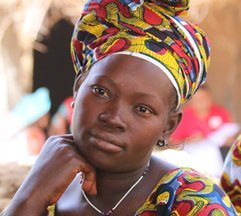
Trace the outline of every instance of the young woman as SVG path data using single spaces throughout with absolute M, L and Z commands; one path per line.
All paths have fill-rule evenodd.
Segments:
M 152 156 L 152 151 L 155 145 L 166 146 L 166 140 L 175 129 L 181 119 L 181 104 L 185 103 L 205 80 L 209 56 L 209 48 L 207 40 L 201 30 L 175 16 L 185 12 L 189 5 L 189 1 L 162 1 L 92 0 L 87 3 L 80 19 L 76 26 L 71 45 L 72 57 L 77 74 L 74 89 L 74 108 L 72 126 L 73 134 L 51 137 L 46 143 L 39 157 L 28 176 L 14 197 L 10 205 L 3 215 L 11 216 L 16 215 L 32 216 L 49 214 L 54 215 L 117 215 L 122 216 L 143 215 L 235 215 L 235 211 L 228 198 L 222 190 L 211 181 L 193 170 L 186 168 L 178 168 Z

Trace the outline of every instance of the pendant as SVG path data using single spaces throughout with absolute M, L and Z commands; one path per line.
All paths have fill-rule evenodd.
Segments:
M 102 212 L 101 215 L 104 216 L 111 216 L 112 210 L 110 210 L 110 211 L 106 213 Z

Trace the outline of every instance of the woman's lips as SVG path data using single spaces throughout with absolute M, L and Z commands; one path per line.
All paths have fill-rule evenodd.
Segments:
M 89 139 L 89 142 L 93 144 L 94 146 L 103 151 L 111 153 L 117 153 L 121 151 L 123 151 L 123 147 L 114 143 L 110 141 L 105 140 L 92 135 Z

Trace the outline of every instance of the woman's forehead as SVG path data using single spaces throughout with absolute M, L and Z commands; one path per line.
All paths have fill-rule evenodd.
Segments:
M 103 75 L 113 77 L 125 80 L 127 78 L 128 78 L 127 82 L 132 83 L 133 83 L 137 80 L 145 79 L 146 83 L 143 87 L 148 85 L 148 81 L 152 82 L 153 83 L 157 82 L 158 84 L 167 86 L 171 85 L 171 83 L 166 75 L 162 72 L 160 68 L 159 68 L 153 64 L 145 60 L 135 57 L 127 55 L 118 54 L 114 54 L 116 55 L 109 56 L 95 63 L 91 68 L 89 74 L 96 75 Z
M 151 92 L 156 95 L 160 95 L 162 96 L 166 94 L 169 98 L 172 92 L 175 97 L 175 91 L 169 79 L 158 67 L 151 63 L 142 59 L 136 57 L 125 55 L 112 55 L 101 60 L 94 64 L 91 68 L 86 79 L 91 80 L 95 79 L 104 80 L 104 79 L 120 88 L 130 87 L 128 88 L 133 91 L 139 89 L 138 91 L 148 93 L 146 92 Z

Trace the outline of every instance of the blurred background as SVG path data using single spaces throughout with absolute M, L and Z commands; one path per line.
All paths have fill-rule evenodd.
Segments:
M 70 57 L 69 44 L 74 24 L 81 11 L 84 1 L 80 0 L 0 0 L 0 120 L 0 210 L 6 206 L 18 186 L 26 174 L 48 136 L 54 134 L 69 132 L 69 128 L 71 112 L 70 106 L 74 73 Z M 210 68 L 207 81 L 214 102 L 228 109 L 233 123 L 241 124 L 241 36 L 241 7 L 240 0 L 192 0 L 188 19 L 202 27 L 210 39 L 212 47 Z

